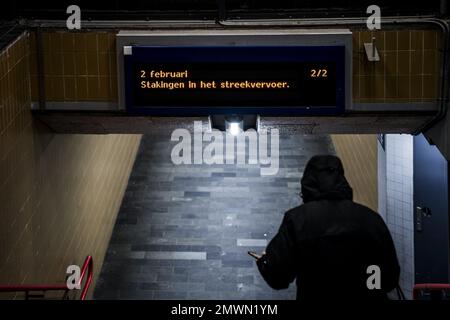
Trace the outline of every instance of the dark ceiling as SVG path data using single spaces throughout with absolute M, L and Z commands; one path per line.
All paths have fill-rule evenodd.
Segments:
M 154 0 L 138 1 L 124 0 L 80 1 L 73 0 L 56 2 L 47 0 L 31 1 L 2 1 L 0 13 L 3 18 L 10 19 L 22 18 L 37 19 L 53 19 L 62 20 L 67 18 L 66 10 L 67 6 L 73 4 L 78 4 L 81 9 L 83 19 L 136 19 L 140 20 L 183 19 L 240 19 L 267 18 L 346 17 L 365 16 L 367 5 L 378 4 L 382 10 L 382 15 L 388 16 L 407 15 L 443 15 L 446 11 L 444 5 L 447 1 L 431 0 L 415 3 L 400 1 L 362 1 L 336 0 L 332 1 L 314 0 L 249 0 L 245 1 L 239 0 Z

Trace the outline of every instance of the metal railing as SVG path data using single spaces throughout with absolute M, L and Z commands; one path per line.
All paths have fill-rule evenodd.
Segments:
M 35 297 L 45 298 L 45 293 L 51 291 L 63 291 L 64 293 L 61 299 L 68 299 L 68 294 L 70 290 L 66 284 L 50 285 L 42 284 L 37 285 L 0 285 L 0 292 L 24 292 L 26 301 L 30 298 Z M 93 260 L 92 256 L 87 256 L 84 262 L 81 270 L 80 277 L 78 284 L 81 291 L 79 299 L 81 300 L 85 300 L 87 294 L 93 278 Z

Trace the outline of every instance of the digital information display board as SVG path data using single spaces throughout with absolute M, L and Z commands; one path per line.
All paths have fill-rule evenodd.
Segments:
M 201 115 L 224 114 L 252 114 L 285 116 L 294 115 L 311 115 L 342 114 L 345 109 L 345 46 L 187 46 L 183 47 L 165 46 L 132 46 L 128 54 L 124 54 L 125 86 L 126 111 L 132 114 L 159 115 Z

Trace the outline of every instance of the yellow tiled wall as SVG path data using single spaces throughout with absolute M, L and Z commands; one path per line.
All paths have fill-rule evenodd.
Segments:
M 416 102 L 435 102 L 438 95 L 438 83 L 440 75 L 441 51 L 441 36 L 438 31 L 430 30 L 395 30 L 393 31 L 365 31 L 355 32 L 353 36 L 353 94 L 354 102 L 376 102 L 380 103 L 397 102 L 401 103 Z M 371 43 L 373 36 L 380 56 L 380 62 L 369 62 L 365 54 L 364 43 Z
M 6 146 L 12 147 L 10 142 L 15 131 L 20 130 L 25 122 L 29 121 L 30 85 L 29 80 L 28 47 L 27 35 L 24 34 L 7 48 L 4 52 L 0 54 L 0 149 L 0 158 L 4 156 L 7 150 Z M 3 181 L 2 174 L 8 174 L 5 172 L 0 172 L 0 181 Z
M 0 239 L 0 284 L 43 283 L 64 283 L 66 267 L 71 264 L 81 264 L 88 253 L 94 257 L 95 275 L 98 276 L 121 201 L 140 141 L 140 135 L 58 135 L 51 132 L 32 118 L 30 108 L 31 99 L 28 66 L 29 62 L 28 47 L 29 43 L 28 34 L 24 34 L 8 48 L 0 53 Z
M 438 87 L 441 53 L 441 36 L 439 30 L 423 30 L 353 31 L 353 94 L 354 102 L 403 102 L 435 102 L 438 95 Z M 96 101 L 117 102 L 117 79 L 115 37 L 115 32 L 100 31 L 84 32 L 49 31 L 42 34 L 44 56 L 46 96 L 48 101 Z M 38 101 L 38 88 L 35 52 L 35 37 L 33 33 L 31 62 L 32 78 L 32 101 Z M 376 37 L 376 45 L 379 51 L 381 60 L 377 62 L 368 62 L 364 48 L 364 43 L 371 42 L 372 37 Z
M 341 159 L 343 163 L 346 177 L 353 189 L 354 197 L 354 201 L 363 204 L 376 211 L 378 208 L 378 202 L 377 151 L 377 140 L 376 135 L 350 135 L 340 134 L 331 136 L 337 154 Z
M 44 65 L 46 100 L 51 101 L 117 101 L 117 77 L 115 39 L 115 33 L 109 32 L 70 32 L 59 31 L 55 32 L 42 32 L 43 61 Z M 31 40 L 32 55 L 30 56 L 31 62 L 32 97 L 33 101 L 38 101 L 38 77 L 36 61 L 36 33 L 32 33 Z

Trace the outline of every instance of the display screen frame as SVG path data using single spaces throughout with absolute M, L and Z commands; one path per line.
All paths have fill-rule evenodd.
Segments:
M 127 113 L 137 115 L 182 116 L 201 116 L 219 114 L 257 114 L 267 116 L 331 115 L 339 115 L 345 112 L 346 91 L 345 84 L 345 45 L 339 45 L 299 46 L 291 45 L 275 46 L 271 45 L 235 46 L 207 46 L 203 45 L 187 46 L 167 46 L 135 45 L 128 47 L 128 52 L 124 56 L 125 99 Z M 214 106 L 191 106 L 135 105 L 134 86 L 141 79 L 136 76 L 135 65 L 174 63 L 247 63 L 333 63 L 335 67 L 335 86 L 336 104 L 331 106 L 310 106 L 306 105 L 284 106 L 265 105 L 251 106 L 240 105 Z

